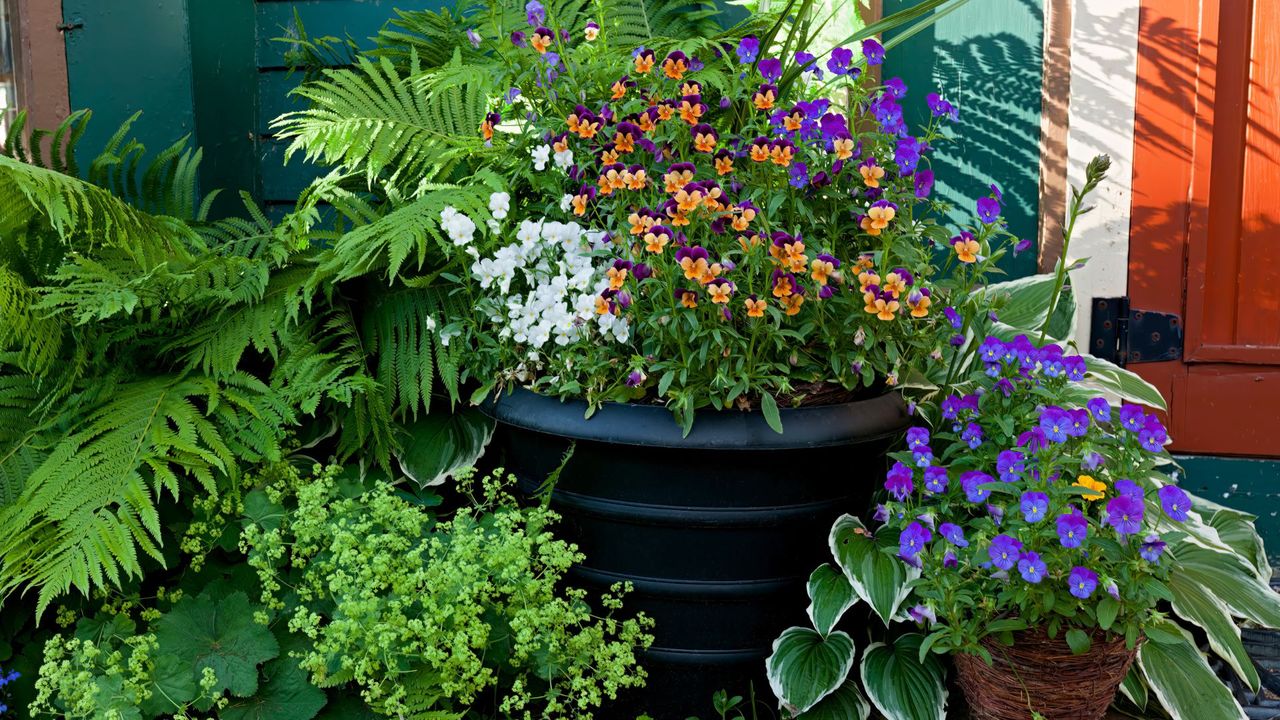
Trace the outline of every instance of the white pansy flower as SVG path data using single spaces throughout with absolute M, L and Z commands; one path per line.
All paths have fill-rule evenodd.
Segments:
M 573 165 L 574 157 L 572 150 L 566 149 L 566 150 L 555 153 L 554 158 L 555 165 L 562 170 L 566 170 Z
M 503 192 L 496 192 L 490 195 L 488 207 L 494 219 L 501 220 L 507 217 L 510 207 L 510 194 Z
M 562 196 L 559 205 L 559 207 L 562 212 L 568 212 L 572 205 L 572 201 L 573 197 L 571 194 L 566 194 Z
M 545 171 L 552 150 L 551 146 L 543 144 L 534 148 L 531 152 L 534 164 L 535 171 Z

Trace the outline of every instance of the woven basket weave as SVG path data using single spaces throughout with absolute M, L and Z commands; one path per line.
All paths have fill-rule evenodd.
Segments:
M 983 645 L 992 655 L 994 665 L 988 666 L 980 656 L 960 653 L 954 656 L 960 684 L 975 720 L 1030 720 L 1033 709 L 1049 720 L 1098 720 L 1104 716 L 1136 655 L 1136 650 L 1126 649 L 1123 637 L 1109 640 L 1101 633 L 1094 635 L 1091 649 L 1083 655 L 1073 655 L 1062 635 L 1052 640 L 1040 629 L 1016 632 L 1014 646 L 1006 646 L 991 638 L 984 640 Z

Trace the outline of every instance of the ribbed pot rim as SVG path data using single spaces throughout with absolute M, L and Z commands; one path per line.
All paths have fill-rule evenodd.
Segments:
M 588 403 L 581 400 L 562 400 L 537 394 L 523 387 L 489 399 L 482 406 L 482 410 L 504 425 L 570 438 L 622 445 L 686 449 L 749 450 L 780 450 L 840 446 L 884 438 L 900 432 L 907 423 L 906 407 L 899 394 L 892 391 L 876 397 L 839 404 L 779 409 L 784 431 L 781 435 L 773 431 L 758 410 L 748 411 L 706 409 L 697 411 L 691 432 L 685 438 L 669 409 L 663 406 L 606 402 L 587 420 Z

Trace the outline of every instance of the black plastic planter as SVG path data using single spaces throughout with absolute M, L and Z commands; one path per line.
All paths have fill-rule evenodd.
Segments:
M 627 600 L 628 610 L 645 612 L 657 621 L 654 644 L 643 662 L 651 677 L 647 688 L 599 717 L 633 719 L 642 711 L 659 720 L 711 713 L 710 696 L 718 688 L 743 695 L 750 680 L 760 696 L 769 699 L 763 669 L 773 639 L 787 626 L 804 622 L 807 575 L 830 556 L 825 543 L 830 525 L 843 512 L 863 512 L 884 470 L 883 453 L 907 422 L 906 410 L 896 392 L 851 403 L 780 410 L 785 433 L 773 433 L 759 412 L 700 412 L 689 436 L 684 438 L 668 410 L 658 406 L 607 404 L 586 421 L 584 402 L 563 402 L 518 389 L 486 406 L 499 423 L 494 442 L 525 492 L 535 491 L 559 464 L 571 441 L 577 445 L 552 494 L 552 506 L 565 518 L 560 534 L 579 545 L 587 560 L 574 573 L 579 582 L 599 588 L 629 580 L 636 590 Z

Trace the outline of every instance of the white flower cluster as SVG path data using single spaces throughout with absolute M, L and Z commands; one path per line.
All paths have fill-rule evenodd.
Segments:
M 610 313 L 596 314 L 596 299 L 609 283 L 604 273 L 608 260 L 594 258 L 590 249 L 603 238 L 603 233 L 586 230 L 576 223 L 524 220 L 516 231 L 517 242 L 501 247 L 492 257 L 476 260 L 471 270 L 483 289 L 496 289 L 497 293 L 487 298 L 482 305 L 500 337 L 531 350 L 533 355 L 550 342 L 563 346 L 586 336 L 595 328 L 603 335 L 625 343 L 630 331 L 627 320 Z
M 470 217 L 451 206 L 446 206 L 440 213 L 442 226 L 456 247 L 467 245 L 473 240 L 476 229 L 476 225 Z
M 551 146 L 543 144 L 536 147 L 531 152 L 534 164 L 534 169 L 540 172 L 545 170 L 552 150 Z

